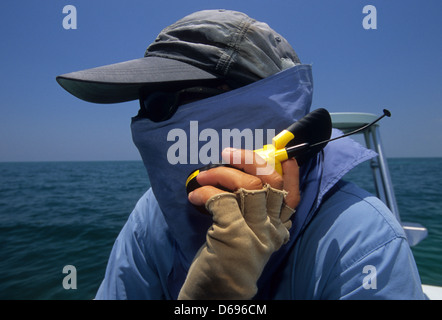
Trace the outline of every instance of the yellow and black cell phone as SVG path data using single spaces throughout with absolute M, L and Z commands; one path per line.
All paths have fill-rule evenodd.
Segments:
M 326 143 L 312 147 L 315 143 L 327 140 L 330 138 L 332 127 L 330 113 L 326 110 L 322 108 L 313 111 L 291 125 L 286 129 L 282 131 L 272 139 L 272 144 L 269 144 L 260 149 L 254 150 L 260 156 L 269 164 L 273 166 L 278 173 L 282 174 L 281 162 L 294 157 L 300 166 L 324 147 Z M 228 164 L 219 163 L 221 164 L 212 164 L 205 166 L 190 173 L 186 181 L 187 194 L 199 187 L 200 187 L 196 179 L 199 173 L 220 166 L 232 166 Z

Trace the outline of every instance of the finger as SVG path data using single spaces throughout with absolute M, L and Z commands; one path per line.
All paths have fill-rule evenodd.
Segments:
M 193 205 L 198 206 L 204 206 L 207 201 L 212 197 L 216 195 L 224 193 L 229 193 L 227 192 L 219 189 L 213 186 L 205 186 L 198 188 L 188 194 L 188 199 Z
M 283 180 L 281 176 L 276 172 L 274 168 L 270 165 L 261 157 L 256 153 L 250 150 L 237 149 L 231 148 L 227 148 L 222 151 L 222 157 L 224 161 L 225 161 L 234 167 L 239 169 L 244 170 L 244 172 L 258 177 L 262 182 L 267 183 L 272 187 L 278 189 L 282 189 L 283 185 Z
M 288 192 L 287 197 L 286 195 L 285 201 L 286 205 L 292 208 L 296 208 L 300 202 L 299 181 L 299 167 L 295 159 L 288 159 L 282 163 L 283 177 L 282 175 L 283 181 L 283 186 L 284 190 Z
M 249 190 L 258 190 L 262 188 L 262 181 L 257 177 L 246 173 L 237 169 L 223 166 L 204 171 L 198 174 L 197 179 L 198 183 L 202 186 L 212 185 L 213 186 L 221 186 L 226 189 L 233 191 L 243 188 Z

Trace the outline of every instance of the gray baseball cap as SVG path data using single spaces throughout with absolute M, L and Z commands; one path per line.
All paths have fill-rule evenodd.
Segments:
M 156 39 L 147 49 L 143 58 L 65 74 L 56 77 L 57 82 L 70 93 L 83 100 L 96 103 L 115 103 L 139 99 L 140 90 L 148 90 L 152 91 L 206 84 L 212 81 L 222 81 L 235 88 L 254 82 L 300 63 L 298 56 L 287 40 L 273 30 L 265 23 L 257 21 L 240 12 L 225 10 L 203 10 L 189 15 L 162 30 Z

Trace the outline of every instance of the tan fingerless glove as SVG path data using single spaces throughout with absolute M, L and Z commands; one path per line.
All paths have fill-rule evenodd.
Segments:
M 287 192 L 271 188 L 267 184 L 263 189 L 255 191 L 241 189 L 234 193 L 226 193 L 215 196 L 207 201 L 206 208 L 212 214 L 213 224 L 207 233 L 206 242 L 197 253 L 191 266 L 184 284 L 177 299 L 251 299 L 257 292 L 257 282 L 270 256 L 289 240 L 290 218 L 294 211 L 282 203 Z

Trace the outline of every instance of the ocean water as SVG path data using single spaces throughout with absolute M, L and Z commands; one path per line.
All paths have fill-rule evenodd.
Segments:
M 31 163 L 0 163 L 0 299 L 93 299 L 103 277 L 108 257 L 114 241 L 138 199 L 149 187 L 148 177 L 141 161 L 128 162 L 57 162 Z M 442 158 L 430 159 L 388 159 L 402 221 L 417 222 L 428 228 L 429 236 L 412 249 L 416 260 L 423 283 L 442 286 Z M 351 171 L 346 178 L 373 192 L 374 189 L 368 164 L 364 164 Z M 63 268 L 70 265 L 76 267 L 76 289 L 66 289 L 62 283 L 73 275 L 70 271 L 63 274 Z

